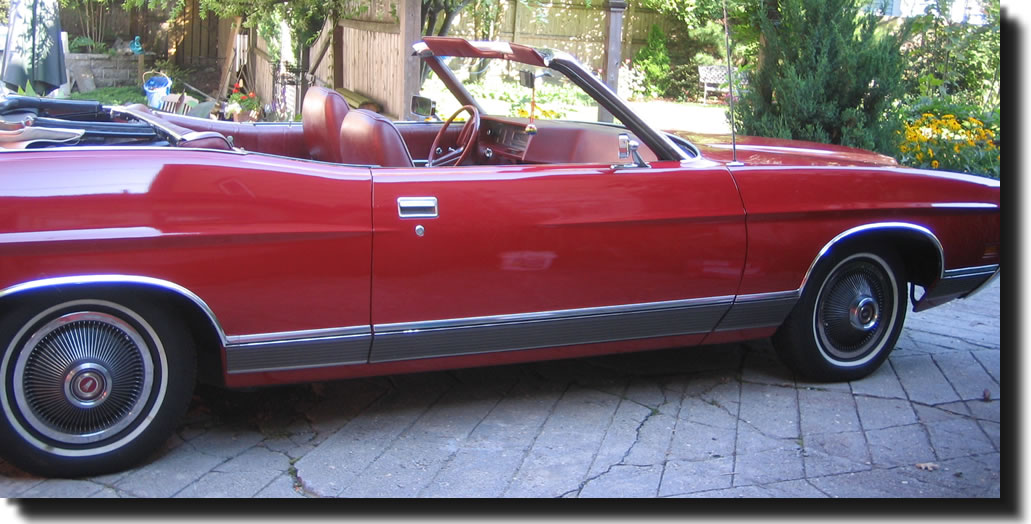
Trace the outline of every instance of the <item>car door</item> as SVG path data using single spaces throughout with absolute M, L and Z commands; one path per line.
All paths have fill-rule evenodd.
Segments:
M 650 337 L 687 336 L 698 342 L 728 310 L 741 277 L 745 253 L 744 211 L 735 185 L 725 167 L 701 159 L 657 162 L 646 168 L 614 168 L 608 164 L 480 166 L 421 169 L 373 169 L 373 246 L 372 317 L 374 338 L 370 361 L 376 362 L 599 343 Z

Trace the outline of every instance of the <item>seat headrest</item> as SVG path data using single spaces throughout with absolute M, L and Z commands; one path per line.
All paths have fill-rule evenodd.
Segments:
M 413 167 L 411 156 L 399 131 L 389 119 L 376 113 L 361 109 L 351 111 L 347 114 L 340 129 L 340 141 L 345 163 L 367 165 L 376 165 L 384 167 Z
M 308 88 L 302 104 L 302 131 L 311 159 L 329 162 L 339 163 L 343 162 L 339 142 L 339 131 L 345 116 L 350 111 L 345 98 L 337 92 L 324 87 L 314 86 Z

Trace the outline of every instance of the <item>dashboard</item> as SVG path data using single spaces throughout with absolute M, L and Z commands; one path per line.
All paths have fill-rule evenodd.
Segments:
M 524 132 L 529 120 L 525 118 L 514 118 L 486 116 L 481 119 L 478 151 L 481 162 L 489 164 L 614 163 L 627 162 L 618 158 L 619 134 L 629 134 L 631 139 L 638 139 L 623 127 L 605 124 L 548 120 L 536 120 L 537 135 L 530 135 Z M 640 144 L 639 152 L 645 161 L 653 161 L 658 158 L 646 145 Z

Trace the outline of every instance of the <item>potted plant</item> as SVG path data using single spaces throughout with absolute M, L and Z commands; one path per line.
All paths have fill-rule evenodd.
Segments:
M 243 88 L 242 82 L 237 82 L 234 85 L 227 104 L 224 109 L 225 114 L 232 116 L 233 120 L 239 122 L 246 122 L 258 120 L 261 104 L 259 99 L 254 92 L 246 92 Z

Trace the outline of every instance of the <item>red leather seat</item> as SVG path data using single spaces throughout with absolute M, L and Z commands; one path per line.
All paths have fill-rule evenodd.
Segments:
M 378 114 L 364 110 L 354 110 L 347 113 L 339 132 L 340 144 L 344 157 L 343 162 L 351 164 L 374 165 L 385 167 L 413 167 L 412 158 L 399 131 L 389 119 Z
M 343 162 L 340 144 L 340 129 L 345 117 L 349 112 L 349 107 L 343 96 L 332 90 L 322 87 L 314 86 L 309 87 L 302 104 L 302 131 L 310 158 L 321 161 L 337 163 Z

